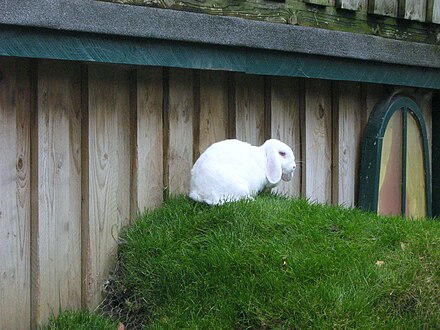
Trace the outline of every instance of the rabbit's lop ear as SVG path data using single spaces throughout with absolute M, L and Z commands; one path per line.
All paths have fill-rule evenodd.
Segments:
M 266 156 L 267 160 L 266 167 L 266 176 L 268 181 L 272 184 L 276 184 L 281 180 L 282 172 L 280 159 L 278 155 L 278 153 L 276 149 L 272 147 L 266 149 Z

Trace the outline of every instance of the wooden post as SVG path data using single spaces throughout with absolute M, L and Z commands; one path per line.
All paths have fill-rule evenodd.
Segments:
M 422 22 L 425 22 L 426 18 L 427 8 L 427 0 L 406 0 L 404 1 L 399 1 L 398 16 L 410 20 L 414 20 Z
M 303 140 L 303 158 L 305 161 L 305 174 L 303 183 L 306 197 L 313 201 L 321 203 L 331 203 L 332 184 L 332 113 L 331 82 L 322 80 L 308 79 L 305 84 L 305 115 L 304 117 L 305 123 L 300 124 L 305 128 L 305 140 Z
M 199 154 L 203 152 L 208 147 L 213 143 L 227 138 L 228 132 L 228 97 L 227 74 L 224 72 L 206 71 L 202 71 L 200 75 L 200 111 L 199 150 Z
M 187 193 L 189 189 L 190 170 L 193 164 L 193 110 L 194 106 L 193 81 L 193 75 L 191 71 L 182 69 L 170 69 L 169 74 L 169 112 L 168 116 L 169 122 L 169 149 L 168 160 L 169 182 L 169 192 L 171 195 L 183 193 Z
M 361 89 L 359 84 L 348 82 L 339 82 L 337 85 L 338 90 L 335 98 L 333 134 L 334 167 L 333 174 L 333 204 L 341 204 L 350 207 L 355 206 L 358 192 L 358 187 L 360 152 L 360 148 L 361 126 L 362 122 L 361 117 Z
M 88 192 L 83 193 L 88 200 L 88 209 L 83 220 L 86 245 L 83 249 L 87 258 L 83 263 L 84 280 L 86 287 L 83 292 L 87 296 L 83 297 L 85 305 L 90 308 L 96 307 L 101 300 L 101 287 L 113 266 L 112 260 L 115 260 L 117 248 L 117 238 L 121 229 L 130 222 L 131 153 L 130 142 L 130 130 L 129 71 L 116 67 L 99 65 L 90 65 L 88 69 L 88 160 Z
M 137 181 L 137 206 L 140 212 L 150 208 L 156 207 L 162 204 L 163 200 L 163 122 L 162 114 L 163 102 L 163 72 L 162 68 L 140 68 L 137 72 L 137 163 L 134 181 Z
M 355 11 L 359 11 L 363 12 L 366 11 L 367 7 L 367 1 L 369 0 L 336 0 L 336 7 L 338 8 Z
M 30 207 L 30 92 L 29 61 L 11 58 L 0 58 L 0 196 L 0 275 L 0 329 L 25 329 L 30 327 Z
M 292 181 L 286 183 L 282 182 L 279 187 L 277 187 L 275 191 L 282 194 L 293 197 L 299 197 L 301 190 L 301 175 L 302 167 L 301 163 L 300 130 L 300 107 L 300 92 L 298 79 L 281 77 L 272 77 L 271 82 L 271 137 L 282 141 L 291 147 L 298 163 L 297 169 L 295 170 Z
M 37 101 L 37 110 L 33 124 L 35 131 L 35 155 L 32 159 L 32 166 L 36 172 L 38 184 L 35 190 L 37 204 L 34 204 L 32 233 L 34 253 L 32 263 L 33 281 L 32 285 L 34 322 L 40 325 L 44 323 L 52 312 L 56 314 L 59 309 L 79 308 L 81 303 L 81 126 L 81 105 L 80 64 L 40 60 L 38 64 Z
M 398 0 L 368 0 L 368 10 L 370 14 L 373 14 L 385 16 L 397 17 L 398 11 Z
M 426 21 L 429 22 L 440 24 L 440 0 L 427 0 L 427 10 Z
M 249 143 L 253 145 L 261 145 L 264 141 L 264 77 L 251 75 L 237 74 L 235 82 L 236 86 L 235 98 L 236 120 L 236 138 Z

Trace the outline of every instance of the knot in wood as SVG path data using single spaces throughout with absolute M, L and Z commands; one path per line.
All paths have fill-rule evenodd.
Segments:
M 22 157 L 19 157 L 17 163 L 17 169 L 20 170 L 23 168 L 23 161 Z
M 325 111 L 325 110 L 321 104 L 319 104 L 318 111 L 318 115 L 319 119 L 322 119 L 324 117 Z

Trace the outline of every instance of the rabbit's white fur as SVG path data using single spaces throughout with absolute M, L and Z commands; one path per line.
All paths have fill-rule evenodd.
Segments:
M 190 191 L 189 196 L 193 200 L 213 205 L 222 204 L 229 201 L 234 201 L 244 198 L 251 198 L 261 191 L 275 187 L 281 180 L 290 181 L 296 166 L 295 159 L 291 148 L 279 140 L 273 139 L 268 140 L 261 146 L 253 146 L 247 143 L 234 139 L 230 139 L 215 143 L 205 150 L 195 163 L 191 171 Z

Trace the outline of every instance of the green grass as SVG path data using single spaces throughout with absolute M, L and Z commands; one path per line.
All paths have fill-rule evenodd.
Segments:
M 47 325 L 42 329 L 47 330 L 116 330 L 117 324 L 107 317 L 85 311 L 64 311 L 56 317 L 52 316 L 49 320 Z
M 123 233 L 119 252 L 119 269 L 112 276 L 107 287 L 108 297 L 103 305 L 105 310 L 121 321 L 130 329 L 139 327 L 173 329 L 191 328 L 210 329 L 295 329 L 314 328 L 318 329 L 341 328 L 421 329 L 440 328 L 440 223 L 436 221 L 415 221 L 382 217 L 353 210 L 310 204 L 303 200 L 294 200 L 264 195 L 253 201 L 245 201 L 212 207 L 193 202 L 184 197 L 173 198 L 162 207 L 143 216 Z

